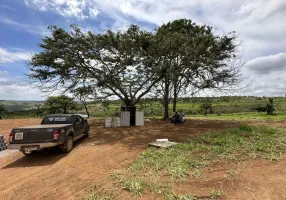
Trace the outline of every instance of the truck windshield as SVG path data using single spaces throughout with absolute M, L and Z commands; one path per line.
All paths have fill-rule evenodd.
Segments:
M 41 124 L 72 124 L 72 120 L 70 116 L 47 116 L 42 120 Z

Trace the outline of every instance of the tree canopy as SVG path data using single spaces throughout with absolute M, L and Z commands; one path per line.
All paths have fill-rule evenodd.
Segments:
M 53 36 L 43 38 L 40 44 L 42 51 L 32 57 L 29 67 L 31 72 L 29 76 L 38 86 L 47 91 L 58 89 L 63 89 L 72 93 L 79 97 L 90 94 L 96 94 L 103 98 L 114 96 L 118 97 L 127 106 L 137 105 L 141 98 L 152 91 L 155 96 L 162 96 L 166 113 L 171 98 L 174 98 L 174 112 L 176 108 L 176 99 L 182 93 L 186 93 L 187 89 L 191 89 L 192 94 L 199 90 L 210 89 L 220 89 L 237 84 L 239 71 L 239 67 L 235 61 L 237 56 L 236 36 L 233 32 L 223 35 L 215 34 L 211 26 L 203 25 L 198 25 L 188 19 L 180 19 L 162 25 L 155 31 L 146 31 L 136 25 L 132 25 L 125 31 L 114 31 L 108 30 L 102 33 L 85 32 L 78 26 L 72 24 L 70 33 L 55 26 L 49 26 Z M 169 117 L 167 112 L 165 118 Z
M 55 26 L 49 27 L 52 32 L 52 37 L 45 37 L 40 45 L 43 51 L 33 56 L 29 67 L 31 71 L 29 76 L 47 90 L 53 90 L 63 86 L 66 91 L 70 91 L 85 84 L 100 90 L 99 94 L 109 97 L 114 95 L 121 99 L 127 105 L 135 105 L 143 96 L 149 92 L 153 85 L 160 81 L 161 77 L 160 75 L 164 68 L 164 65 L 159 65 L 160 61 L 157 56 L 157 45 L 153 33 L 142 30 L 137 26 L 131 25 L 127 31 L 120 31 L 114 32 L 109 30 L 101 34 L 95 34 L 90 32 L 85 33 L 77 26 L 71 25 L 71 34 L 62 29 Z
M 160 51 L 164 53 L 167 58 L 167 67 L 162 80 L 157 85 L 156 90 L 156 94 L 161 94 L 165 110 L 165 118 L 168 118 L 168 105 L 172 97 L 173 99 L 173 111 L 176 112 L 176 101 L 180 93 L 185 93 L 189 88 L 193 94 L 201 90 L 210 89 L 221 90 L 236 85 L 239 79 L 239 71 L 240 67 L 239 63 L 235 63 L 237 55 L 236 34 L 233 32 L 220 36 L 215 34 L 212 27 L 205 25 L 198 25 L 190 20 L 181 19 L 161 25 L 157 32 L 157 37 L 162 38 L 164 42 L 160 47 Z
M 69 96 L 62 95 L 60 96 L 51 96 L 47 98 L 45 103 L 44 106 L 45 110 L 49 113 L 47 114 L 66 114 L 70 112 L 71 110 L 75 110 L 76 108 L 76 102 L 74 102 L 73 98 L 67 97 Z

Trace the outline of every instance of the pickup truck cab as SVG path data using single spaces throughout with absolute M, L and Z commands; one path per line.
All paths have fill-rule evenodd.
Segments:
M 32 152 L 41 150 L 46 148 L 50 148 L 55 146 L 59 146 L 62 151 L 66 153 L 70 152 L 73 148 L 73 142 L 85 136 L 88 137 L 89 131 L 89 126 L 87 120 L 84 115 L 74 114 L 56 114 L 54 115 L 49 115 L 45 116 L 40 125 L 31 126 L 23 127 L 13 128 L 9 136 L 9 142 L 8 149 L 18 149 L 26 155 L 30 155 Z

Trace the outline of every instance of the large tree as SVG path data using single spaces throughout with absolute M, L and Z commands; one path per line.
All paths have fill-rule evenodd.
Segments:
M 164 119 L 168 118 L 168 106 L 172 97 L 173 99 L 173 111 L 176 111 L 177 96 L 181 93 L 185 93 L 189 88 L 194 93 L 201 90 L 208 89 L 214 89 L 219 90 L 236 85 L 239 78 L 239 65 L 235 62 L 237 53 L 236 36 L 233 32 L 222 36 L 216 35 L 211 27 L 204 25 L 198 25 L 189 20 L 181 19 L 161 25 L 157 32 L 157 37 L 162 38 L 164 42 L 160 47 L 160 51 L 165 53 L 166 59 L 166 70 L 163 79 L 157 85 L 157 92 L 161 92 L 164 106 Z
M 98 91 L 98 94 L 105 97 L 116 96 L 122 100 L 128 106 L 133 106 L 145 95 L 150 91 L 153 86 L 161 80 L 165 67 L 161 64 L 162 60 L 159 56 L 158 51 L 159 44 L 153 33 L 142 30 L 137 26 L 131 25 L 127 31 L 119 31 L 115 32 L 108 30 L 101 34 L 87 33 L 83 32 L 78 26 L 72 25 L 70 34 L 62 29 L 51 25 L 52 37 L 44 37 L 40 45 L 43 51 L 33 56 L 29 66 L 30 72 L 29 77 L 40 87 L 46 91 L 52 91 L 63 87 L 67 91 L 73 91 L 80 87 L 82 82 Z

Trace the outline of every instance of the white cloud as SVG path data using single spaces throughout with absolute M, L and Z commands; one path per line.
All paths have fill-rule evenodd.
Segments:
M 27 82 L 24 80 L 28 77 L 20 76 L 9 76 L 9 73 L 6 71 L 0 71 L 0 100 L 41 100 L 45 99 L 47 94 L 44 93 L 38 90 L 38 89 Z
M 0 4 L 1 7 L 11 10 L 13 10 L 15 9 L 11 7 L 3 4 Z
M 286 78 L 285 80 L 286 74 L 286 53 L 280 53 L 272 55 L 259 57 L 258 57 L 251 60 L 246 63 L 242 71 L 243 75 L 243 82 L 246 84 L 251 82 L 252 83 L 238 94 L 242 95 L 265 96 L 284 96 L 286 93 Z
M 7 75 L 8 73 L 8 71 L 0 71 L 0 77 L 3 76 Z
M 247 62 L 245 66 L 246 67 L 251 70 L 257 73 L 258 74 L 265 74 L 276 73 L 280 71 L 286 71 L 286 53 L 279 53 L 279 54 L 261 57 L 258 57 L 252 60 Z
M 5 76 L 9 73 L 3 72 L 3 77 L 1 77 L 1 70 L 0 72 L 0 100 L 43 100 L 47 98 L 47 97 L 51 95 L 56 96 L 61 94 L 60 91 L 55 91 L 51 93 L 45 93 L 41 91 L 36 87 L 27 82 L 27 77 L 21 76 L 17 76 L 13 77 Z
M 85 19 L 89 17 L 95 17 L 98 15 L 99 11 L 91 4 L 92 0 L 25 0 L 26 5 L 34 7 L 39 9 L 42 11 L 52 11 L 66 17 L 73 17 L 79 19 Z
M 258 95 L 262 94 L 277 95 L 283 93 L 286 82 L 283 81 L 286 74 L 282 69 L 285 69 L 286 29 L 283 19 L 286 19 L 286 0 L 238 0 L 234 1 L 226 0 L 146 0 L 71 0 L 67 4 L 68 0 L 26 0 L 27 5 L 32 6 L 41 10 L 55 12 L 67 17 L 72 17 L 80 19 L 95 18 L 100 13 L 113 19 L 112 29 L 120 29 L 125 28 L 131 23 L 137 21 L 155 25 L 160 25 L 166 22 L 180 18 L 190 18 L 195 22 L 201 24 L 207 24 L 213 26 L 217 33 L 235 31 L 239 34 L 239 38 L 242 42 L 240 49 L 243 61 L 248 63 L 242 69 L 245 84 L 254 80 L 250 87 L 249 87 L 240 94 Z M 101 25 L 97 25 L 102 29 L 110 26 L 105 25 L 105 20 Z M 94 28 L 91 27 L 87 29 L 98 30 L 98 27 Z M 269 88 L 267 84 L 271 85 Z
M 32 34 L 45 36 L 50 34 L 47 30 L 47 26 L 41 25 L 39 25 L 25 24 L 14 21 L 6 17 L 0 17 L 0 23 L 11 25 L 24 31 Z
M 265 0 L 247 0 L 241 7 L 238 13 L 241 16 L 245 16 L 244 19 L 246 21 L 253 22 L 251 21 L 256 21 L 267 20 L 268 18 L 276 15 L 280 15 L 286 7 L 286 2 L 282 0 L 271 0 L 273 1 Z
M 0 63 L 13 63 L 19 61 L 26 61 L 30 59 L 32 55 L 32 53 L 27 51 L 22 50 L 12 51 L 5 49 L 0 47 Z
M 37 89 L 27 84 L 23 83 L 17 83 L 7 80 L 6 81 L 0 80 L 0 99 L 3 100 L 42 100 L 45 98 L 43 93 L 42 93 Z
M 151 0 L 71 0 L 25 0 L 27 5 L 37 8 L 44 11 L 52 11 L 67 17 L 72 17 L 82 19 L 97 17 L 99 12 L 101 12 L 115 20 L 112 29 L 124 29 L 132 22 L 136 21 L 146 22 L 157 25 L 180 18 L 189 18 L 200 24 L 208 24 L 214 26 L 220 32 L 238 31 L 239 39 L 243 41 L 243 45 L 240 49 L 246 61 L 254 58 L 258 56 L 263 56 L 268 53 L 277 53 L 276 49 L 279 48 L 278 52 L 286 48 L 286 38 L 285 36 L 286 28 L 280 20 L 286 17 L 286 0 L 238 0 L 234 1 L 224 0 L 191 0 L 193 1 L 179 0 L 175 1 L 171 0 L 159 0 L 155 1 Z

